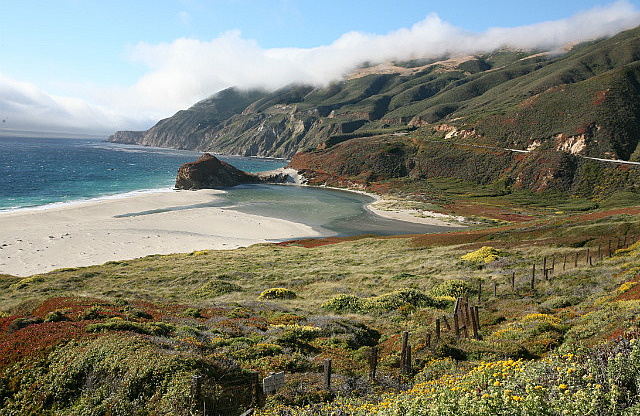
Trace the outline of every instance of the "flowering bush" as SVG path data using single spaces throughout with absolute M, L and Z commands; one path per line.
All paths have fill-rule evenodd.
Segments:
M 264 291 L 259 295 L 259 299 L 293 299 L 297 297 L 296 293 L 289 289 L 280 287 L 278 288 L 271 288 Z
M 460 257 L 462 260 L 477 263 L 488 263 L 497 259 L 498 259 L 500 252 L 496 249 L 492 247 L 488 246 L 483 246 L 483 247 L 473 252 L 468 253 Z
M 432 287 L 429 293 L 433 296 L 440 297 L 450 297 L 455 298 L 463 296 L 468 293 L 474 293 L 477 291 L 472 288 L 468 281 L 463 280 L 459 279 L 449 279 L 451 280 L 446 280 Z

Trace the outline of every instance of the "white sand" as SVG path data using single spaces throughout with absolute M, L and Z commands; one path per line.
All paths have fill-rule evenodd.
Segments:
M 376 207 L 376 201 L 366 207 L 373 213 L 385 218 L 421 224 L 457 228 L 466 226 L 464 217 L 460 216 L 454 216 L 430 211 L 406 209 L 383 210 Z
M 0 214 L 0 272 L 20 276 L 27 276 L 64 267 L 73 267 L 101 264 L 107 261 L 129 259 L 154 254 L 165 254 L 207 249 L 231 249 L 271 240 L 290 239 L 319 236 L 311 227 L 283 220 L 241 213 L 227 208 L 206 207 L 193 208 L 125 217 L 116 217 L 120 215 L 212 202 L 221 191 L 203 190 L 199 191 L 177 191 L 142 194 L 115 199 L 97 200 L 38 210 L 25 210 Z

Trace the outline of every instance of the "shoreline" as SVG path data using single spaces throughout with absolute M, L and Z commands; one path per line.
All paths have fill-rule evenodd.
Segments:
M 438 213 L 433 211 L 422 210 L 402 209 L 385 210 L 375 207 L 386 200 L 383 196 L 371 193 L 363 190 L 341 188 L 326 186 L 316 186 L 320 188 L 338 190 L 360 194 L 373 198 L 375 200 L 365 206 L 366 209 L 375 215 L 385 218 L 400 221 L 408 222 L 417 224 L 438 226 L 455 228 L 468 227 L 464 222 L 464 217 Z M 417 216 L 413 214 L 416 213 L 423 216 Z
M 265 242 L 322 236 L 310 226 L 280 219 L 243 213 L 227 207 L 206 206 L 214 203 L 224 191 L 216 190 L 184 191 L 175 190 L 171 192 L 152 192 L 96 201 L 85 201 L 37 210 L 24 210 L 0 213 L 0 273 L 23 277 L 67 267 L 81 267 L 157 254 L 181 253 L 207 249 L 232 249 Z

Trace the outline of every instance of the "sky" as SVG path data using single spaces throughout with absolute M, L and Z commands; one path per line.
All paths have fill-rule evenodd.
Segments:
M 640 24 L 640 0 L 603 1 L 599 0 L 526 1 L 512 0 L 392 0 L 209 0 L 0 0 L 0 135 L 106 136 L 117 130 L 143 130 L 202 99 L 228 87 L 277 89 L 295 81 L 321 86 L 340 79 L 362 63 L 487 52 L 501 47 L 561 49 L 568 44 L 612 35 Z

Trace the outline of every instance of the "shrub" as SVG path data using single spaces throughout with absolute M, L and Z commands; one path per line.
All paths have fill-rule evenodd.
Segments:
M 289 289 L 280 287 L 281 288 L 271 288 L 264 291 L 259 295 L 259 299 L 295 299 L 297 296 L 295 292 Z
M 145 335 L 153 335 L 160 336 L 167 335 L 174 329 L 172 325 L 166 324 L 161 322 L 145 323 L 126 321 L 119 319 L 115 319 L 110 321 L 91 324 L 86 327 L 87 332 L 95 333 L 111 331 L 124 331 L 137 333 Z
M 215 297 L 234 292 L 242 291 L 242 287 L 236 284 L 229 282 L 221 280 L 215 279 L 216 280 L 211 280 L 193 292 L 194 295 L 202 298 Z
M 202 317 L 201 312 L 201 310 L 196 308 L 187 308 L 183 313 L 185 316 L 195 318 L 200 318 Z
M 323 304 L 322 303 L 322 308 L 336 312 L 340 313 L 345 312 L 355 312 L 360 311 L 363 307 L 363 301 L 358 297 L 354 295 L 340 294 L 331 299 Z
M 18 318 L 13 321 L 7 328 L 7 333 L 12 333 L 18 330 L 26 327 L 30 325 L 42 323 L 44 321 L 38 317 L 28 317 L 26 318 Z
M 65 321 L 69 319 L 60 311 L 53 311 L 48 314 L 45 319 L 44 322 L 54 322 Z
M 455 298 L 463 296 L 468 293 L 474 293 L 477 291 L 472 288 L 469 282 L 463 280 L 457 279 L 450 279 L 452 280 L 447 280 L 438 284 L 432 288 L 429 293 L 433 296 L 437 297 L 441 297 L 443 296 Z
M 500 252 L 496 248 L 485 246 L 475 251 L 468 253 L 460 257 L 462 260 L 477 263 L 488 263 L 495 260 L 499 257 Z

